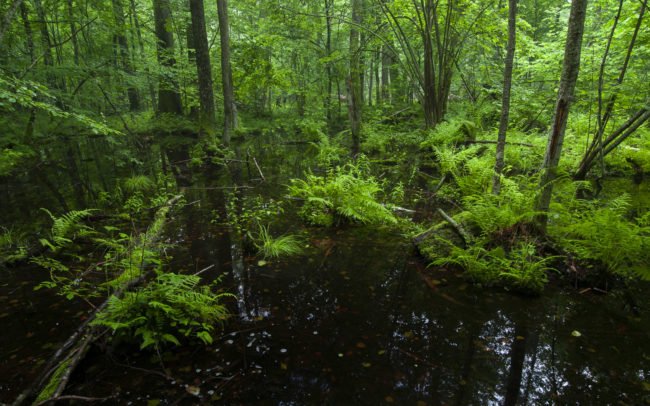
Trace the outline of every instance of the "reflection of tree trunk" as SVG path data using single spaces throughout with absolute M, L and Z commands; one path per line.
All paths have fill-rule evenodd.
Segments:
M 477 330 L 478 324 L 476 323 L 471 323 L 469 329 L 467 348 L 465 361 L 463 365 L 462 374 L 460 378 L 461 383 L 459 386 L 455 397 L 457 406 L 467 403 L 465 399 L 467 384 L 462 384 L 462 382 L 470 382 L 469 378 L 474 363 L 475 347 L 475 340 L 479 334 Z
M 520 391 L 523 368 L 526 352 L 526 339 L 528 332 L 525 323 L 521 320 L 517 320 L 515 323 L 515 330 L 510 353 L 510 368 L 506 385 L 506 390 L 504 406 L 512 406 L 517 404 Z
M 531 344 L 530 347 L 532 350 L 532 358 L 530 362 L 530 372 L 527 378 L 523 398 L 521 404 L 526 405 L 530 404 L 528 400 L 529 399 L 532 382 L 534 376 L 535 366 L 537 362 L 538 349 L 539 341 L 539 330 L 535 330 L 530 340 Z

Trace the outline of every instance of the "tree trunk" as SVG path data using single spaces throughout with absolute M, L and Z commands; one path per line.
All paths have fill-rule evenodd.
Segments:
M 119 57 L 122 68 L 126 74 L 127 78 L 133 77 L 133 70 L 128 50 L 128 46 L 126 36 L 124 32 L 126 28 L 124 15 L 123 11 L 122 0 L 112 0 L 114 18 L 116 26 L 115 39 L 115 43 L 119 51 Z M 140 110 L 140 102 L 137 90 L 131 83 L 127 83 L 127 95 L 129 102 L 129 110 L 133 112 Z
M 390 68 L 392 64 L 392 60 L 389 53 L 388 47 L 385 45 L 383 45 L 381 54 L 382 58 L 381 63 L 382 63 L 381 74 L 381 95 L 382 101 L 386 104 L 390 104 Z
M 167 71 L 160 76 L 158 94 L 158 115 L 167 114 L 173 116 L 181 116 L 183 112 L 180 94 L 177 89 L 174 78 L 169 71 L 176 64 L 173 56 L 174 44 L 173 33 L 167 28 L 171 26 L 172 18 L 168 0 L 153 0 L 154 12 L 155 31 L 157 42 L 157 56 L 159 63 Z M 181 186 L 189 184 L 191 180 L 188 164 L 189 158 L 189 143 L 185 142 L 166 148 L 167 155 L 178 185 Z
M 349 122 L 352 139 L 352 152 L 354 156 L 359 152 L 360 144 L 361 121 L 362 103 L 362 88 L 359 56 L 360 52 L 359 33 L 355 25 L 350 25 L 350 60 L 348 84 L 349 95 L 348 102 L 348 110 Z M 352 21 L 356 24 L 360 24 L 361 20 L 361 0 L 352 0 Z
M 5 14 L 3 18 L 2 25 L 0 28 L 0 45 L 1 45 L 8 27 L 12 20 L 14 15 L 18 8 L 18 7 L 22 5 L 23 0 L 14 0 Z
M 544 214 L 537 216 L 537 222 L 542 229 L 546 229 L 547 217 L 546 212 L 548 212 L 553 188 L 553 182 L 556 177 L 556 169 L 560 158 L 568 116 L 580 67 L 580 57 L 587 3 L 587 0 L 572 0 L 562 73 L 548 140 L 546 151 L 541 168 L 543 172 L 540 181 L 541 192 L 537 202 L 536 209 Z
M 326 66 L 327 80 L 327 93 L 325 99 L 326 116 L 328 128 L 328 133 L 331 133 L 332 121 L 332 73 L 330 57 L 331 57 L 331 41 L 332 31 L 331 22 L 332 18 L 330 9 L 332 4 L 332 0 L 325 0 L 326 26 L 326 42 L 325 47 L 327 62 Z
M 198 83 L 200 107 L 199 117 L 200 135 L 201 138 L 206 132 L 210 141 L 214 141 L 215 129 L 215 110 L 210 60 L 205 20 L 203 0 L 189 0 L 192 23 L 192 28 L 195 50 L 195 55 L 198 79 Z
M 135 0 L 130 0 L 131 11 L 133 18 L 133 22 L 136 33 L 138 40 L 139 47 L 142 59 L 144 59 L 146 54 L 145 53 L 144 44 L 142 39 L 142 35 L 140 27 L 136 9 Z M 147 82 L 148 87 L 153 110 L 157 112 L 157 104 L 155 91 L 154 86 L 151 79 L 148 66 L 145 66 L 145 70 Z
M 222 82 L 224 103 L 224 120 L 223 141 L 226 146 L 230 146 L 231 134 L 232 129 L 236 127 L 237 123 L 237 115 L 234 97 L 234 88 L 231 69 L 230 58 L 230 38 L 228 16 L 228 9 L 227 0 L 217 0 L 218 14 L 220 35 L 221 51 Z
M 496 151 L 496 159 L 492 187 L 492 193 L 496 195 L 500 195 L 501 182 L 500 184 L 502 170 L 504 165 L 504 156 L 506 140 L 506 136 L 509 120 L 510 97 L 513 65 L 516 43 L 516 24 L 517 0 L 509 0 L 508 37 L 507 50 L 505 63 L 504 80 L 502 99 L 502 108 Z
M 171 12 L 169 4 L 169 0 L 153 0 L 154 12 L 155 31 L 157 42 L 157 57 L 160 64 L 166 68 L 173 68 L 175 65 L 175 60 L 173 54 L 174 45 L 173 32 L 167 29 L 172 26 L 171 19 Z M 164 73 L 160 79 L 158 93 L 158 113 L 167 113 L 175 115 L 182 115 L 183 110 L 180 95 L 178 91 L 173 76 L 169 73 Z

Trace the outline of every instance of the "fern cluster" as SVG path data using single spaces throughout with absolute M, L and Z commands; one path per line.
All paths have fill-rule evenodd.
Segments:
M 49 210 L 43 208 L 41 209 L 49 215 L 53 222 L 48 240 L 44 238 L 39 240 L 43 245 L 48 247 L 55 251 L 64 246 L 72 242 L 75 238 L 80 237 L 88 236 L 92 234 L 92 230 L 80 220 L 92 213 L 93 209 L 78 210 L 74 210 L 64 214 L 59 217 L 54 216 Z
M 228 316 L 228 311 L 220 302 L 221 298 L 233 295 L 225 293 L 216 294 L 207 286 L 198 286 L 201 279 L 197 276 L 166 273 L 160 275 L 146 287 L 135 292 L 128 292 L 121 298 L 111 296 L 106 310 L 99 314 L 93 325 L 103 325 L 109 327 L 128 340 L 139 341 L 141 349 L 153 346 L 157 348 L 166 343 L 180 345 L 183 338 L 189 339 L 196 338 L 206 344 L 212 343 L 211 333 L 216 325 L 221 325 Z
M 358 165 L 348 165 L 342 168 L 338 167 L 328 172 L 327 176 L 323 177 L 308 173 L 305 180 L 299 179 L 292 179 L 289 189 L 290 196 L 305 199 L 305 202 L 300 212 L 301 216 L 310 224 L 322 226 L 331 226 L 343 220 L 368 224 L 393 224 L 397 222 L 391 211 L 376 199 L 383 191 L 379 183 L 374 177 L 365 174 L 363 169 Z
M 554 207 L 558 214 L 549 230 L 560 242 L 566 248 L 575 255 L 578 260 L 602 266 L 607 272 L 640 277 L 650 281 L 650 231 L 649 217 L 648 212 L 635 222 L 629 220 L 627 216 L 630 211 L 630 198 L 628 194 L 623 194 L 601 207 L 592 202 L 582 201 L 576 202 L 568 210 L 564 207 Z

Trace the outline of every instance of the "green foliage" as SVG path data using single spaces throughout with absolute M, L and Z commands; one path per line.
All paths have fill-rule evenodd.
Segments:
M 465 249 L 447 242 L 450 248 L 447 255 L 436 258 L 431 265 L 439 266 L 452 264 L 461 268 L 465 277 L 476 283 L 487 285 L 502 286 L 507 289 L 533 295 L 540 294 L 548 281 L 547 272 L 556 270 L 547 265 L 558 257 L 550 257 L 542 258 L 537 254 L 535 245 L 531 242 L 521 241 L 507 253 L 501 245 L 489 251 L 477 243 Z
M 49 239 L 40 239 L 41 243 L 55 251 L 64 246 L 72 242 L 74 238 L 88 236 L 92 234 L 92 230 L 80 221 L 94 211 L 94 209 L 75 210 L 64 214 L 59 217 L 54 216 L 48 209 L 40 208 L 49 215 L 53 222 L 50 233 Z
M 550 257 L 542 258 L 537 255 L 535 245 L 529 242 L 522 241 L 511 250 L 508 257 L 500 261 L 501 269 L 499 275 L 506 287 L 528 294 L 540 294 L 543 290 L 545 285 L 548 281 L 547 272 L 552 271 L 557 271 L 553 268 L 546 265 L 554 260 L 558 257 Z
M 530 179 L 520 177 L 518 182 L 512 179 L 502 178 L 501 194 L 497 195 L 486 193 L 470 195 L 462 199 L 466 210 L 463 214 L 463 218 L 480 230 L 483 235 L 493 234 L 511 227 L 519 223 L 526 223 L 537 213 L 534 208 L 536 193 L 534 189 L 536 183 Z
M 308 173 L 305 180 L 299 179 L 292 179 L 289 189 L 289 195 L 306 200 L 299 214 L 310 224 L 322 226 L 331 226 L 343 220 L 371 224 L 395 224 L 397 221 L 389 209 L 377 201 L 377 196 L 383 192 L 379 182 L 373 177 L 367 174 L 361 163 L 344 166 L 343 168 L 338 167 L 328 172 L 327 177 L 323 177 Z
M 213 343 L 211 333 L 216 325 L 222 325 L 228 316 L 228 310 L 219 302 L 222 298 L 233 295 L 226 293 L 215 294 L 209 286 L 199 286 L 200 278 L 197 276 L 166 273 L 160 275 L 143 289 L 133 292 L 126 292 L 122 298 L 111 296 L 107 309 L 99 314 L 93 325 L 103 325 L 111 328 L 127 340 L 140 342 L 141 349 L 152 346 L 156 349 L 165 344 L 180 345 L 183 338 L 197 339 L 207 345 Z M 218 284 L 218 279 L 214 284 Z
M 282 256 L 290 256 L 297 255 L 303 252 L 302 246 L 302 242 L 298 236 L 292 235 L 283 236 L 275 238 L 269 233 L 268 228 L 260 225 L 255 244 L 258 249 L 260 254 L 264 256 L 264 258 L 278 258 Z
M 647 223 L 648 213 L 640 217 L 637 223 L 627 220 L 626 215 L 630 212 L 629 195 L 625 194 L 614 199 L 604 206 L 598 207 L 595 203 L 579 202 L 568 211 L 562 209 L 554 220 L 554 225 L 549 227 L 549 231 L 571 252 L 580 260 L 602 265 L 606 271 L 630 276 L 635 275 L 645 279 L 650 279 L 650 270 L 647 266 L 650 262 L 650 228 Z
M 144 175 L 138 175 L 125 179 L 124 182 L 123 187 L 126 192 L 133 194 L 137 192 L 146 193 L 153 191 L 156 187 L 156 183 L 149 177 Z

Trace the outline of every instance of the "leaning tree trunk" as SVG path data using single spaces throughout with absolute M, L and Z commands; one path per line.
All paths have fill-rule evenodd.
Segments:
M 224 118 L 223 141 L 227 147 L 230 143 L 232 129 L 237 126 L 237 115 L 234 97 L 234 87 L 233 83 L 230 59 L 230 38 L 228 16 L 228 9 L 227 0 L 217 0 L 220 36 L 221 50 L 222 85 L 223 89 L 224 105 Z
M 206 29 L 203 0 L 189 0 L 192 23 L 192 29 L 195 51 L 195 58 L 197 69 L 200 110 L 199 114 L 200 138 L 206 133 L 212 142 L 215 134 L 215 111 L 210 59 Z
M 587 0 L 572 0 L 562 73 L 548 140 L 545 156 L 541 168 L 543 172 L 540 181 L 541 192 L 536 205 L 537 210 L 544 213 L 536 217 L 541 229 L 546 229 L 547 215 L 550 203 L 554 181 L 556 177 L 556 171 L 560 158 L 568 116 L 580 67 L 580 57 L 587 3 Z
M 496 157 L 492 187 L 492 193 L 496 195 L 500 195 L 501 183 L 501 175 L 504 164 L 504 156 L 506 140 L 506 136 L 509 119 L 510 99 L 512 76 L 513 65 L 516 43 L 516 24 L 517 0 L 509 0 L 508 37 L 507 50 L 505 63 L 504 80 L 502 100 L 502 109 L 496 149 Z

